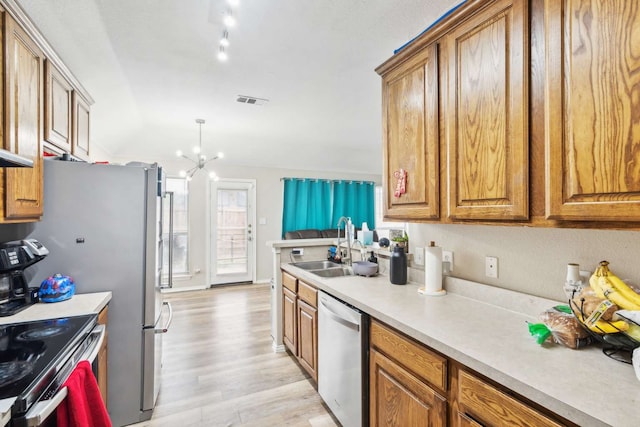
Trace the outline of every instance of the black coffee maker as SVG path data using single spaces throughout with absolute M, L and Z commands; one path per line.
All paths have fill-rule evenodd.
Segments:
M 26 308 L 37 301 L 37 288 L 30 289 L 24 274 L 24 269 L 42 260 L 49 252 L 41 243 L 34 239 L 6 242 L 0 244 L 0 316 L 10 316 Z

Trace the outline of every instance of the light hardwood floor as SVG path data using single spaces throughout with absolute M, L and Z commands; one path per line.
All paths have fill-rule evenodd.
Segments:
M 326 408 L 308 376 L 288 353 L 274 353 L 271 346 L 270 325 L 270 284 L 222 286 L 214 289 L 167 294 L 163 297 L 172 303 L 174 316 L 170 331 L 164 335 L 162 376 L 160 394 L 151 420 L 133 425 L 139 427 L 184 427 L 277 426 L 340 426 Z

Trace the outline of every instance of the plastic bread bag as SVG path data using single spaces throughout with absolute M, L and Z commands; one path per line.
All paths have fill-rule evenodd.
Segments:
M 576 349 L 584 347 L 592 343 L 592 338 L 588 332 L 584 329 L 567 305 L 558 305 L 547 310 L 540 314 L 539 319 L 543 324 L 529 324 L 530 333 L 536 337 L 539 344 L 542 344 L 547 338 L 543 338 L 545 334 L 543 326 L 548 330 L 547 337 L 551 336 L 554 342 L 572 349 Z

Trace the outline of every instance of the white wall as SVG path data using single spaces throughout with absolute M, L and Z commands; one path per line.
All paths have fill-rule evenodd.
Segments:
M 614 231 L 470 225 L 441 225 L 409 224 L 410 248 L 423 247 L 432 240 L 445 249 L 454 251 L 454 269 L 453 276 L 514 290 L 533 295 L 559 300 L 565 299 L 562 289 L 566 275 L 568 263 L 579 263 L 581 270 L 594 271 L 600 260 L 609 260 L 611 270 L 623 279 L 629 279 L 631 283 L 640 284 L 640 264 L 637 259 L 640 252 L 640 233 L 636 231 Z M 499 279 L 485 278 L 485 256 L 495 256 L 499 258 Z
M 256 179 L 256 218 L 266 218 L 266 225 L 255 224 L 257 282 L 268 282 L 272 277 L 272 251 L 265 242 L 281 239 L 283 192 L 282 177 L 298 177 L 363 180 L 380 182 L 380 175 L 368 175 L 348 173 L 333 173 L 287 169 L 259 168 L 230 165 L 223 159 L 211 163 L 211 167 L 221 178 Z M 208 221 L 209 179 L 206 172 L 198 171 L 189 185 L 189 265 L 192 276 L 174 281 L 174 288 L 181 289 L 201 288 L 209 286 L 207 270 Z M 168 176 L 178 176 L 179 171 L 189 166 L 187 161 L 179 159 L 160 161 Z M 200 270 L 199 274 L 193 274 L 196 270 Z

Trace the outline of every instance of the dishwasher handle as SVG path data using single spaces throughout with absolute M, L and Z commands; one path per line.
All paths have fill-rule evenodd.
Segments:
M 343 325 L 349 328 L 359 332 L 360 330 L 360 324 L 356 323 L 344 318 L 337 313 L 332 310 L 325 302 L 321 300 L 320 303 L 325 312 L 330 318 Z

